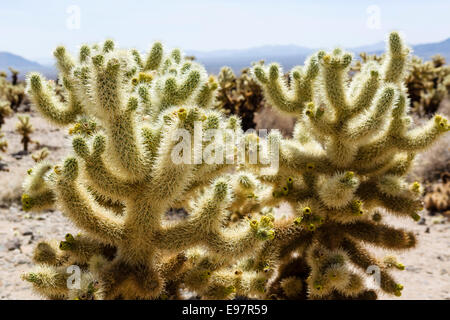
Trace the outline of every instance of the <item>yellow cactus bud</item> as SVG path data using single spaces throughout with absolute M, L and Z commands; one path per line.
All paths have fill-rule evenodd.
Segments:
M 61 173 L 61 167 L 59 166 L 54 166 L 54 172 L 58 175 L 62 174 Z
M 75 241 L 74 236 L 69 233 L 67 234 L 66 234 L 65 238 L 67 242 L 71 243 Z
M 349 180 L 353 178 L 354 176 L 354 172 L 352 171 L 348 171 L 347 173 L 346 171 L 345 177 L 348 181 Z
M 182 121 L 186 120 L 187 116 L 187 112 L 186 109 L 182 108 L 180 108 L 177 112 L 177 114 L 178 118 Z
M 321 283 L 317 282 L 315 283 L 314 284 L 314 288 L 319 291 L 323 289 L 323 285 Z
M 69 250 L 72 248 L 72 244 L 66 241 L 61 241 L 59 247 L 60 249 L 64 251 Z
M 417 193 L 419 193 L 421 188 L 421 186 L 419 182 L 415 181 L 411 186 L 411 191 Z
M 28 194 L 24 193 L 22 196 L 21 200 L 22 204 L 22 207 L 24 211 L 29 211 L 33 206 L 33 200 Z
M 259 224 L 258 221 L 253 219 L 253 220 L 250 221 L 250 227 L 253 229 L 257 229 Z
M 399 263 L 395 266 L 395 267 L 400 270 L 405 270 L 405 266 L 403 264 Z

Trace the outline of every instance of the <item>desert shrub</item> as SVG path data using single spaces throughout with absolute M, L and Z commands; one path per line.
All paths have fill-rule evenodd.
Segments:
M 30 121 L 30 117 L 25 115 L 26 116 L 22 115 L 23 116 L 18 116 L 18 122 L 16 125 L 16 132 L 22 136 L 21 142 L 23 145 L 23 150 L 26 154 L 28 151 L 28 149 L 29 143 L 33 142 L 32 138 L 31 140 L 31 135 L 34 131 L 34 129 Z
M 227 67 L 223 67 L 218 76 L 219 89 L 217 96 L 217 107 L 226 114 L 238 115 L 241 119 L 244 131 L 255 127 L 254 115 L 264 106 L 262 91 L 255 81 L 250 75 L 250 68 L 243 69 L 240 76 L 237 78 L 231 68 Z M 258 63 L 262 64 L 263 62 Z
M 24 100 L 25 98 L 25 86 L 24 82 L 20 82 L 18 79 L 18 71 L 14 69 L 10 68 L 10 71 L 12 75 L 12 82 L 7 80 L 7 75 L 4 71 L 0 75 L 0 100 L 4 100 L 9 102 L 9 106 L 13 111 L 17 111 L 17 110 Z
M 432 213 L 440 212 L 450 216 L 450 172 L 445 172 L 447 173 L 442 174 L 440 182 L 435 183 L 431 185 L 424 199 L 425 208 Z

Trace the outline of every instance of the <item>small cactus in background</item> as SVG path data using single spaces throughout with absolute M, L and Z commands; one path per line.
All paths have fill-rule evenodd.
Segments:
M 13 86 L 17 85 L 18 83 L 18 77 L 19 71 L 11 67 L 9 67 L 9 69 L 11 73 L 11 79 L 12 79 L 11 81 Z
M 0 129 L 5 122 L 5 118 L 11 115 L 12 113 L 12 109 L 10 108 L 10 104 L 8 101 L 0 100 Z
M 18 116 L 19 121 L 16 126 L 16 132 L 20 134 L 22 137 L 21 142 L 23 145 L 23 151 L 27 153 L 28 151 L 28 146 L 32 141 L 31 137 L 30 136 L 34 131 L 34 129 L 30 122 L 30 117 L 28 116 Z
M 37 163 L 41 162 L 49 156 L 49 152 L 47 148 L 44 148 L 32 154 L 32 159 Z
M 282 202 L 289 202 L 295 213 L 293 217 L 284 221 L 275 221 L 275 238 L 264 244 L 265 248 L 254 262 L 254 268 L 278 271 L 268 290 L 268 296 L 275 298 L 354 299 L 372 299 L 377 297 L 376 291 L 366 287 L 364 277 L 354 271 L 354 266 L 364 273 L 379 270 L 381 291 L 398 296 L 403 288 L 390 274 L 390 266 L 374 257 L 366 248 L 367 244 L 387 249 L 405 250 L 415 246 L 416 239 L 412 231 L 393 228 L 384 222 L 383 216 L 390 214 L 416 220 L 420 218 L 422 189 L 419 183 L 407 183 L 405 178 L 417 153 L 425 149 L 450 129 L 447 119 L 437 114 L 423 127 L 413 129 L 409 111 L 409 101 L 405 84 L 409 54 L 409 50 L 396 32 L 389 36 L 387 53 L 380 62 L 370 61 L 361 65 L 361 71 L 355 74 L 349 83 L 348 76 L 352 55 L 339 49 L 329 53 L 321 51 L 309 58 L 304 67 L 294 67 L 290 73 L 290 82 L 286 84 L 280 65 L 254 66 L 253 72 L 269 103 L 280 110 L 298 118 L 292 139 L 281 140 L 279 169 L 275 176 L 260 175 L 259 180 L 272 186 L 272 205 Z
M 255 112 L 261 109 L 264 104 L 263 99 L 262 91 L 255 81 L 250 75 L 250 68 L 243 69 L 240 76 L 236 77 L 230 67 L 223 67 L 218 76 L 219 88 L 217 98 L 217 108 L 228 114 L 232 114 L 240 116 L 242 120 L 242 126 L 244 131 L 251 128 L 255 128 L 254 117 Z M 263 62 L 257 63 L 262 64 Z
M 12 75 L 12 82 L 7 81 L 7 75 L 4 71 L 0 75 L 0 100 L 5 100 L 9 102 L 9 106 L 12 110 L 16 111 L 25 99 L 25 86 L 23 82 L 18 81 L 18 71 L 14 69 L 10 68 Z
M 450 173 L 444 173 L 440 182 L 434 183 L 430 186 L 430 190 L 426 194 L 424 200 L 425 208 L 432 213 L 440 212 L 450 216 Z
M 4 137 L 4 135 L 1 131 L 0 133 L 0 151 L 2 152 L 6 152 L 8 146 L 8 142 L 7 141 Z M 4 169 L 5 166 L 6 165 L 0 162 L 0 171 L 9 171 L 6 169 Z M 0 160 L 1 162 L 2 158 L 0 155 Z
M 417 112 L 420 116 L 430 116 L 436 112 L 441 102 L 448 94 L 448 89 L 445 83 L 445 79 L 450 75 L 450 66 L 445 64 L 445 59 L 439 55 L 435 55 L 431 61 L 422 62 L 422 60 L 416 57 L 412 58 L 411 70 L 406 80 L 409 96 L 411 100 L 411 104 L 413 111 Z
M 1 131 L 0 133 L 0 151 L 2 152 L 6 152 L 8 145 L 8 144 L 5 138 L 4 139 L 4 135 Z

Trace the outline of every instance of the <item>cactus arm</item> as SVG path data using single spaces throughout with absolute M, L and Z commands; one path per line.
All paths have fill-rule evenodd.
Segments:
M 359 114 L 367 108 L 371 106 L 379 87 L 380 83 L 379 77 L 379 73 L 373 69 L 367 78 L 366 78 L 362 87 L 351 103 L 352 105 L 350 116 L 354 116 Z
M 321 66 L 322 66 L 320 75 L 324 85 L 323 93 L 327 101 L 335 110 L 338 120 L 342 114 L 346 114 L 349 109 L 348 99 L 345 92 L 345 88 L 346 72 L 347 68 L 351 62 L 352 58 L 348 53 L 341 56 L 339 55 L 325 55 L 320 57 Z
M 368 221 L 359 221 L 351 224 L 340 225 L 341 231 L 347 233 L 356 239 L 359 239 L 370 244 L 394 250 L 399 249 L 408 249 L 414 247 L 416 243 L 416 239 L 413 233 L 402 229 L 396 229 L 383 224 L 378 224 Z
M 293 79 L 295 83 L 294 88 L 295 92 L 294 96 L 296 99 L 305 103 L 313 101 L 314 90 L 313 89 L 313 81 L 317 78 L 319 71 L 318 61 L 316 56 L 312 56 L 307 60 L 305 69 L 304 74 L 302 69 L 292 71 L 291 79 Z
M 154 201 L 164 201 L 172 199 L 176 195 L 180 193 L 189 182 L 193 169 L 192 165 L 183 163 L 174 163 L 172 160 L 172 153 L 177 140 L 175 139 L 176 129 L 179 128 L 179 123 L 174 123 L 167 130 L 167 134 L 162 138 L 158 150 L 158 154 L 154 162 L 152 169 L 152 177 L 151 196 Z
M 152 47 L 147 57 L 143 71 L 150 71 L 155 70 L 159 68 L 162 61 L 163 55 L 163 47 L 161 43 L 157 42 L 152 46 Z
M 375 182 L 363 182 L 360 186 L 356 192 L 356 195 L 361 198 L 364 202 L 373 202 L 377 204 L 381 204 L 382 206 L 390 211 L 390 213 L 395 214 L 401 216 L 408 216 L 412 217 L 416 215 L 422 208 L 421 201 L 416 199 L 416 195 L 408 192 L 404 195 L 403 194 L 397 195 L 387 194 L 379 190 L 379 188 Z
M 381 93 L 375 106 L 375 110 L 369 115 L 365 117 L 354 127 L 349 127 L 347 135 L 352 141 L 356 142 L 366 137 L 373 136 L 379 130 L 385 119 L 385 115 L 389 110 L 391 108 L 395 93 L 394 88 L 386 87 Z
M 111 160 L 119 169 L 123 170 L 124 175 L 129 175 L 132 179 L 137 180 L 142 179 L 146 173 L 146 164 L 142 154 L 141 148 L 136 138 L 136 127 L 134 119 L 134 112 L 138 105 L 138 101 L 136 97 L 131 97 L 126 101 L 126 94 L 125 90 L 121 84 L 123 80 L 123 75 L 121 74 L 120 63 L 118 59 L 112 58 L 105 64 L 103 55 L 98 55 L 92 58 L 94 66 L 95 72 L 93 89 L 96 95 L 94 95 L 102 121 L 110 138 L 108 149 L 112 154 Z
M 321 153 L 317 153 L 309 152 L 305 149 L 301 147 L 299 148 L 297 144 L 285 142 L 280 145 L 280 167 L 292 170 L 299 172 L 304 172 L 309 170 L 313 170 L 315 172 L 326 173 L 333 172 L 333 166 L 327 158 L 325 154 Z
M 129 197 L 133 194 L 133 190 L 138 187 L 138 184 L 127 181 L 113 174 L 109 168 L 106 165 L 102 156 L 105 149 L 105 137 L 101 135 L 97 135 L 94 139 L 92 153 L 89 152 L 85 139 L 81 137 L 75 137 L 72 141 L 73 148 L 75 152 L 84 162 L 84 171 L 89 179 L 89 183 L 96 191 L 100 193 L 116 199 L 121 199 Z
M 44 83 L 44 79 L 39 74 L 33 73 L 28 78 L 28 85 L 31 98 L 34 104 L 44 117 L 53 123 L 60 125 L 66 125 L 74 122 L 76 118 L 82 111 L 82 106 L 72 94 L 69 95 L 69 100 L 66 106 L 62 106 L 62 104 L 57 101 L 55 96 Z
M 196 70 L 192 70 L 185 78 L 183 83 L 178 84 L 175 77 L 168 78 L 165 82 L 164 87 L 162 94 L 161 103 L 159 111 L 160 112 L 166 109 L 167 107 L 175 105 L 179 105 L 186 101 L 193 93 L 198 87 L 200 83 L 201 77 L 200 72 Z
M 64 77 L 70 77 L 75 64 L 72 58 L 67 52 L 65 48 L 66 47 L 60 46 L 58 47 L 57 47 L 53 53 L 54 57 L 56 58 L 58 70 L 61 72 Z
M 43 162 L 35 166 L 31 171 L 25 180 L 23 187 L 24 193 L 22 196 L 22 206 L 25 211 L 34 210 L 41 210 L 49 208 L 52 208 L 55 202 L 55 194 L 46 178 L 47 173 L 51 170 L 51 165 L 45 162 Z
M 296 115 L 301 114 L 307 102 L 311 102 L 313 99 L 313 83 L 318 74 L 318 68 L 317 57 L 314 56 L 309 58 L 304 72 L 302 69 L 293 70 L 290 76 L 293 83 L 292 87 L 288 88 L 285 81 L 280 75 L 282 71 L 280 66 L 276 64 L 272 64 L 265 68 L 264 66 L 258 65 L 253 68 L 253 73 L 256 79 L 263 88 L 266 97 L 272 105 L 277 107 L 279 110 L 289 114 Z
M 351 260 L 355 265 L 359 267 L 364 271 L 368 270 L 368 268 L 372 266 L 377 266 L 381 264 L 369 254 L 364 248 L 353 241 L 349 239 L 344 239 L 342 242 L 342 246 L 347 252 Z M 388 272 L 382 268 L 380 268 L 380 287 L 384 292 L 399 295 L 400 292 L 399 287 L 395 280 L 390 276 Z
M 214 101 L 216 92 L 218 87 L 218 84 L 212 79 L 207 83 L 203 84 L 196 98 L 195 104 L 200 107 L 203 108 L 210 108 L 212 105 Z
M 226 235 L 221 232 L 209 234 L 206 239 L 208 247 L 210 248 L 212 252 L 223 257 L 238 259 L 255 250 L 262 241 L 270 238 L 270 234 L 262 233 L 258 233 L 249 228 L 246 228 L 242 230 L 228 230 Z
M 270 65 L 268 70 L 269 76 L 267 76 L 266 72 L 262 66 L 258 66 L 254 68 L 254 73 L 257 79 L 262 86 L 267 98 L 271 104 L 277 106 L 278 109 L 286 113 L 291 114 L 296 114 L 301 113 L 303 106 L 301 102 L 295 100 L 291 98 L 292 93 L 288 91 L 285 81 L 280 76 L 281 71 L 279 66 L 275 64 Z
M 404 44 L 398 33 L 394 32 L 390 34 L 388 44 L 388 58 L 384 64 L 383 71 L 384 81 L 393 83 L 397 83 L 402 80 L 404 74 L 408 56 L 409 50 Z
M 56 185 L 56 189 L 58 196 L 58 200 L 64 209 L 66 213 L 74 222 L 78 226 L 89 232 L 95 237 L 108 242 L 116 243 L 124 238 L 124 224 L 123 220 L 107 210 L 96 205 L 90 198 L 91 197 L 76 181 L 78 174 L 78 164 L 75 158 L 67 158 L 64 164 L 64 169 L 61 176 Z
M 70 274 L 66 273 L 66 268 L 59 268 L 50 266 L 40 265 L 30 272 L 26 274 L 22 275 L 22 280 L 23 279 L 33 284 L 33 288 L 39 293 L 45 296 L 61 297 L 65 296 L 68 292 L 67 284 L 67 280 Z
M 444 133 L 450 130 L 450 127 L 447 122 L 447 119 L 437 114 L 434 118 L 429 120 L 427 124 L 422 127 L 412 130 L 408 132 L 404 135 L 395 140 L 396 143 L 399 149 L 406 151 L 418 151 L 424 149 L 428 147 L 439 137 Z

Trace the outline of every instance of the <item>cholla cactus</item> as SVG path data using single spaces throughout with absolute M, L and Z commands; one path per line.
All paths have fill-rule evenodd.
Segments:
M 41 75 L 35 73 L 28 75 L 28 89 L 34 104 L 43 116 L 56 125 L 64 126 L 71 125 L 72 144 L 75 155 L 65 159 L 64 164 L 55 167 L 43 161 L 31 170 L 25 182 L 22 201 L 24 210 L 40 210 L 57 205 L 64 213 L 83 232 L 74 236 L 68 234 L 62 242 L 43 241 L 37 246 L 34 253 L 37 268 L 23 276 L 39 293 L 51 298 L 122 298 L 127 299 L 178 298 L 181 285 L 205 298 L 225 298 L 237 293 L 249 296 L 262 293 L 266 279 L 255 272 L 247 272 L 237 275 L 232 267 L 236 259 L 250 255 L 267 240 L 273 237 L 272 221 L 266 218 L 257 225 L 246 223 L 226 229 L 221 222 L 229 216 L 227 208 L 232 205 L 236 179 L 228 175 L 222 176 L 232 165 L 189 162 L 174 163 L 173 155 L 186 157 L 192 161 L 190 144 L 186 150 L 175 149 L 180 139 L 176 132 L 181 129 L 193 133 L 197 124 L 200 129 L 232 129 L 239 133 L 239 120 L 235 117 L 226 118 L 211 108 L 217 85 L 199 64 L 185 59 L 178 49 L 165 53 L 160 43 L 155 43 L 147 55 L 143 56 L 136 50 L 117 50 L 113 41 L 106 41 L 103 45 L 81 46 L 78 59 L 73 58 L 63 47 L 58 47 L 54 53 L 66 92 L 67 102 L 61 102 Z M 168 209 L 184 205 L 190 217 L 177 223 L 166 221 L 164 216 Z M 69 277 L 67 266 L 76 265 L 81 268 L 81 289 L 68 289 L 66 284 Z M 206 141 L 199 143 L 205 147 L 229 145 L 224 135 L 223 140 Z
M 10 68 L 12 75 L 12 83 L 7 80 L 7 74 L 3 72 L 0 75 L 0 100 L 5 100 L 9 102 L 9 106 L 12 110 L 16 111 L 21 104 L 25 97 L 25 87 L 23 82 L 19 82 L 17 77 L 18 73 L 16 70 Z
M 421 187 L 418 183 L 408 184 L 404 178 L 411 166 L 415 155 L 429 146 L 440 136 L 449 130 L 449 125 L 444 117 L 436 115 L 423 127 L 411 129 L 411 120 L 408 114 L 409 101 L 404 83 L 409 62 L 408 50 L 397 33 L 391 33 L 388 43 L 388 51 L 381 63 L 367 62 L 349 84 L 347 77 L 352 55 L 337 49 L 330 53 L 321 51 L 308 59 L 304 67 L 295 67 L 290 74 L 290 87 L 284 82 L 280 65 L 257 66 L 253 68 L 255 77 L 262 87 L 269 103 L 281 110 L 298 118 L 293 139 L 283 140 L 280 149 L 280 168 L 275 176 L 260 175 L 261 180 L 273 186 L 273 203 L 287 201 L 296 212 L 292 218 L 275 222 L 275 238 L 268 242 L 253 264 L 255 268 L 278 269 L 277 276 L 270 286 L 268 295 L 275 298 L 376 298 L 376 291 L 365 286 L 363 275 L 354 271 L 353 265 L 364 273 L 379 270 L 381 291 L 399 296 L 403 287 L 389 273 L 390 268 L 404 269 L 401 264 L 378 261 L 366 248 L 366 244 L 388 249 L 407 249 L 415 246 L 416 239 L 413 233 L 403 229 L 396 229 L 383 222 L 383 216 L 389 214 L 418 220 L 422 205 L 420 198 Z
M 0 133 L 0 151 L 2 152 L 6 152 L 8 145 L 8 143 L 6 139 L 4 139 L 4 135 L 1 131 Z M 0 162 L 0 171 L 9 171 L 3 167 L 5 167 L 5 164 Z M 0 160 L 1 162 L 2 158 L 0 155 Z
M 240 116 L 242 120 L 242 126 L 244 131 L 255 127 L 254 118 L 254 114 L 264 105 L 263 96 L 260 88 L 250 75 L 250 68 L 243 69 L 240 76 L 236 77 L 230 67 L 223 67 L 218 75 L 219 89 L 217 97 L 217 108 L 228 114 L 232 114 Z M 258 64 L 263 64 L 263 62 L 259 62 Z
M 32 159 L 37 163 L 41 162 L 49 156 L 49 152 L 47 148 L 44 148 L 32 154 Z
M 0 134 L 0 151 L 5 152 L 6 152 L 8 145 L 8 144 L 6 140 L 5 138 L 4 140 L 4 135 L 1 131 Z
M 2 100 L 0 100 L 0 129 L 5 122 L 5 118 L 11 115 L 12 111 L 10 107 L 10 106 L 9 102 Z
M 422 62 L 422 60 L 416 57 L 413 58 L 411 66 L 411 71 L 406 80 L 408 91 L 413 109 L 421 115 L 426 115 L 430 116 L 436 112 L 441 102 L 448 94 L 448 89 L 445 82 L 446 77 L 450 76 L 450 67 L 445 64 L 445 59 L 439 55 L 435 55 L 431 61 Z
M 450 174 L 445 172 L 442 176 L 442 181 L 435 183 L 430 186 L 430 190 L 426 194 L 424 200 L 425 208 L 430 211 L 434 213 L 435 212 L 439 212 L 447 214 L 450 214 Z
M 11 67 L 9 67 L 10 73 L 11 71 L 12 85 L 14 85 L 14 86 L 18 84 L 18 77 L 19 71 Z
M 28 152 L 28 147 L 29 143 L 33 142 L 30 136 L 34 131 L 34 129 L 30 122 L 30 117 L 28 116 L 18 116 L 19 121 L 16 126 L 16 130 L 22 137 L 21 142 L 23 145 L 23 150 L 24 152 Z

